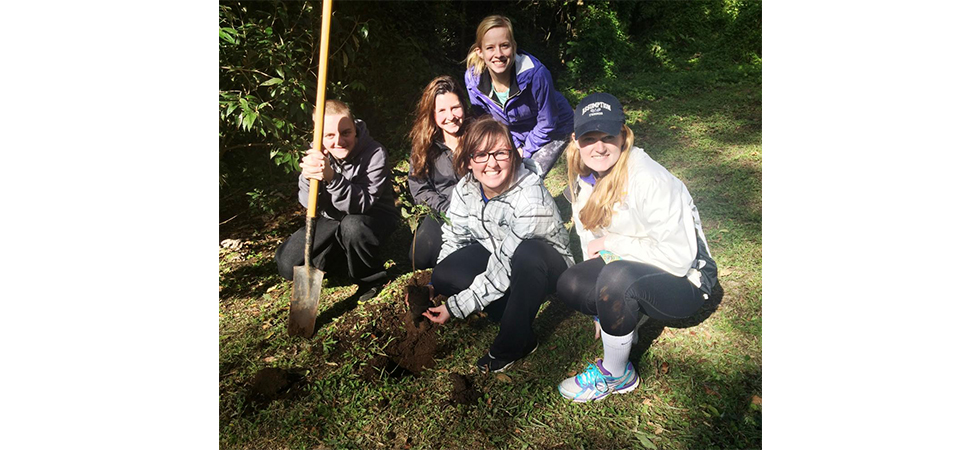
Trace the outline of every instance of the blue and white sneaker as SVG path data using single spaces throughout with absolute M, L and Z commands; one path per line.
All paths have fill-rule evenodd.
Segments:
M 596 364 L 590 364 L 583 373 L 566 379 L 557 386 L 562 396 L 575 402 L 586 402 L 603 399 L 610 394 L 624 394 L 637 388 L 641 381 L 633 367 L 632 363 L 628 361 L 624 375 L 620 377 L 613 377 L 602 365 L 602 359 L 599 359 Z

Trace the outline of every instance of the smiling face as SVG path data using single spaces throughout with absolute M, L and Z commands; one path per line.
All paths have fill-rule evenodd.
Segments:
M 324 149 L 337 159 L 345 159 L 355 147 L 357 142 L 356 131 L 353 121 L 347 115 L 335 114 L 328 114 L 324 116 L 323 127 L 323 145 Z
M 436 96 L 435 100 L 434 117 L 437 126 L 445 133 L 455 135 L 459 130 L 464 115 L 462 103 L 459 98 L 455 93 L 448 92 Z
M 514 162 L 514 151 L 508 139 L 499 138 L 491 145 L 487 145 L 487 141 L 472 153 L 467 167 L 471 172 L 476 180 L 483 186 L 484 194 L 487 198 L 493 198 L 508 189 L 512 181 Z M 487 153 L 499 153 L 488 157 L 487 162 L 475 162 L 473 155 L 489 154 Z M 495 158 L 502 157 L 503 153 L 509 156 L 506 161 L 499 161 Z
M 513 65 L 513 58 L 514 48 L 510 34 L 507 28 L 503 27 L 495 27 L 487 31 L 484 35 L 480 46 L 478 52 L 488 69 L 493 73 L 499 76 L 503 76 Z
M 601 131 L 594 131 L 586 133 L 582 136 L 573 136 L 576 140 L 579 149 L 581 160 L 587 167 L 595 172 L 601 177 L 606 175 L 619 159 L 622 153 L 624 142 L 623 133 L 621 132 L 615 136 L 610 135 Z

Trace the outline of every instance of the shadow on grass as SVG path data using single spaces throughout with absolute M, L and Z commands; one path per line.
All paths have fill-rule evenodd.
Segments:
M 536 334 L 539 343 L 549 340 L 552 335 L 560 324 L 573 314 L 577 312 L 569 308 L 557 299 L 557 294 L 550 294 L 544 299 L 547 303 L 545 307 L 539 312 L 534 321 L 535 327 L 537 329 Z
M 729 376 L 721 376 L 711 369 L 695 363 L 674 361 L 671 370 L 686 373 L 691 382 L 687 383 L 661 382 L 668 383 L 671 389 L 682 391 L 688 400 L 682 405 L 689 410 L 686 414 L 688 420 L 684 427 L 683 436 L 677 437 L 689 448 L 737 448 L 744 449 L 761 448 L 762 430 L 762 417 L 761 406 L 753 406 L 753 395 L 762 395 L 762 379 L 761 368 L 755 368 L 739 371 Z
M 220 283 L 223 285 L 219 292 L 219 300 L 226 300 L 238 297 L 245 297 L 256 298 L 260 297 L 271 287 L 281 281 L 278 275 L 278 270 L 273 260 L 268 260 L 262 263 L 254 265 L 243 265 L 227 273 L 220 276 Z
M 350 311 L 357 307 L 359 293 L 355 291 L 355 293 L 343 300 L 334 303 L 329 307 L 318 315 L 314 327 L 314 336 L 325 326 L 345 313 Z

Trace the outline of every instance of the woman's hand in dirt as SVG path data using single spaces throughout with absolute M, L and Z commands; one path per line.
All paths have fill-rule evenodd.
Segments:
M 422 313 L 423 316 L 427 318 L 431 321 L 438 324 L 444 324 L 451 317 L 445 304 L 434 307 L 430 307 L 427 311 Z
M 322 152 L 311 149 L 308 149 L 300 164 L 304 178 L 318 180 L 328 182 L 332 181 L 334 173 L 325 156 Z
M 597 239 L 590 241 L 587 247 L 587 259 L 591 259 L 598 256 L 598 252 L 605 249 L 604 242 L 606 237 L 604 236 Z

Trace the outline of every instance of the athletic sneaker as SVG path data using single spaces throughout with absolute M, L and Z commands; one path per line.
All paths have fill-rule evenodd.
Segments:
M 521 357 L 511 361 L 495 358 L 489 352 L 478 360 L 476 364 L 479 369 L 484 373 L 491 372 L 503 372 L 519 360 L 533 353 L 538 347 L 537 342 L 535 342 L 534 347 L 528 352 Z
M 624 394 L 637 388 L 640 383 L 640 379 L 634 369 L 632 363 L 628 362 L 623 377 L 613 377 L 602 365 L 602 359 L 599 359 L 596 364 L 590 364 L 584 372 L 573 377 L 565 379 L 558 387 L 562 396 L 575 402 L 586 402 L 603 399 L 610 394 Z

